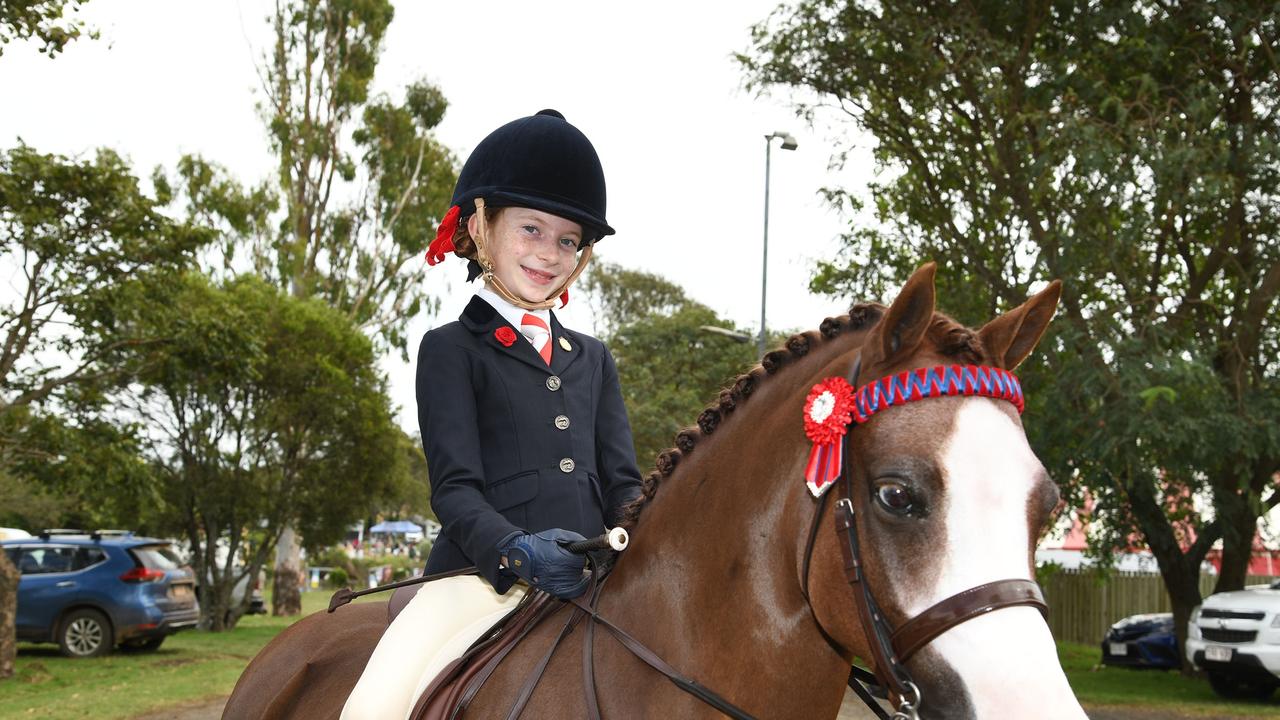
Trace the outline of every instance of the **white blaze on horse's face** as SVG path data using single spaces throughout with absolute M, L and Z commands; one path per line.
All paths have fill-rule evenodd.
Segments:
M 989 398 L 965 398 L 955 418 L 951 435 L 941 446 L 938 461 L 947 490 L 944 511 L 947 555 L 938 567 L 937 583 L 927 592 L 911 597 L 907 615 L 916 616 L 935 603 L 972 587 L 1003 579 L 1032 579 L 1028 552 L 1034 540 L 1029 525 L 1029 503 L 1034 502 L 1049 478 L 1028 444 L 1023 429 L 1008 408 Z M 1063 674 L 1049 629 L 1036 609 L 1024 606 L 1002 609 L 962 623 L 936 638 L 930 646 L 957 672 L 967 686 L 977 717 L 1078 718 L 1085 717 Z

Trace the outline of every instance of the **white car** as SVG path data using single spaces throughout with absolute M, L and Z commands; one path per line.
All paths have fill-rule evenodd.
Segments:
M 1187 659 L 1197 668 L 1205 671 L 1215 692 L 1224 697 L 1246 697 L 1266 699 L 1280 684 L 1280 580 L 1269 586 L 1258 586 L 1243 590 L 1212 595 L 1193 611 L 1189 624 L 1185 650 Z

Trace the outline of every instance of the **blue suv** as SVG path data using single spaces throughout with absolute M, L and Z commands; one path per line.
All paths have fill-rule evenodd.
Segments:
M 17 602 L 16 633 L 19 640 L 57 643 L 66 657 L 91 657 L 106 654 L 117 645 L 129 650 L 155 650 L 169 634 L 197 625 L 199 610 L 194 591 L 194 572 L 180 562 L 166 541 L 115 531 L 48 531 L 36 537 L 0 541 L 0 546 L 21 573 Z

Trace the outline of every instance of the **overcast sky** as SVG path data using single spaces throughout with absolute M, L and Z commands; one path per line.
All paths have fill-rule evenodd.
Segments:
M 619 232 L 598 245 L 599 258 L 663 275 L 727 318 L 754 328 L 759 326 L 764 176 L 764 135 L 779 129 L 795 134 L 800 149 L 787 153 L 774 146 L 770 206 L 768 323 L 771 328 L 810 328 L 848 305 L 811 295 L 806 287 L 815 259 L 833 255 L 843 222 L 816 195 L 825 184 L 863 189 L 870 177 L 868 141 L 860 141 L 861 159 L 838 175 L 828 171 L 831 128 L 811 129 L 797 119 L 783 98 L 757 98 L 741 89 L 742 75 L 731 54 L 748 48 L 749 28 L 778 4 L 767 0 L 723 2 L 400 2 L 387 37 L 374 88 L 399 100 L 405 84 L 423 76 L 441 88 L 451 106 L 436 135 L 462 159 L 489 131 L 508 121 L 548 107 L 557 109 L 591 138 L 602 160 L 608 184 L 608 220 Z M 256 69 L 271 38 L 266 19 L 274 4 L 260 0 L 91 0 L 81 12 L 102 38 L 76 42 L 52 61 L 28 45 L 10 44 L 0 59 L 0 142 L 9 147 L 19 138 L 40 151 L 82 155 L 104 145 L 129 157 L 142 177 L 157 165 L 171 166 L 182 153 L 198 153 L 227 167 L 246 184 L 269 176 L 275 167 L 255 105 L 262 98 Z M 405 318 L 413 345 L 430 326 L 455 319 L 471 293 L 458 260 L 425 271 L 428 285 L 446 297 L 439 317 Z M 384 360 L 405 429 L 414 431 L 412 363 Z M 591 331 L 587 306 L 573 303 L 558 313 L 568 327 Z

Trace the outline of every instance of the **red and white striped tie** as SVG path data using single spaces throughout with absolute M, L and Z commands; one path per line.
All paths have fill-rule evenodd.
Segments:
M 550 366 L 552 350 L 550 339 L 550 332 L 546 323 L 540 318 L 530 313 L 526 313 L 522 319 L 521 330 L 541 356 L 548 366 Z

